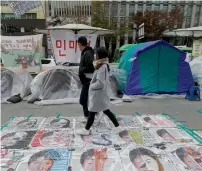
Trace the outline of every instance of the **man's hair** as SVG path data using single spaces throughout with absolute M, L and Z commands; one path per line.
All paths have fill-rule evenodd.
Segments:
M 186 150 L 182 147 L 181 147 L 176 150 L 176 154 L 182 162 L 184 162 L 184 158 L 187 154 Z
M 80 160 L 81 165 L 83 165 L 85 160 L 86 160 L 87 157 L 92 157 L 94 154 L 94 150 L 92 149 L 90 149 L 86 151 L 81 155 Z
M 127 136 L 128 135 L 128 131 L 126 130 L 122 130 L 124 131 L 119 132 L 119 135 L 122 139 L 123 136 Z
M 106 48 L 104 47 L 100 47 L 96 49 L 96 54 L 98 59 L 101 59 L 109 57 L 108 56 L 108 52 Z
M 157 133 L 160 137 L 164 136 L 162 135 L 166 133 L 170 135 L 167 131 L 168 130 L 163 129 L 159 129 L 158 131 L 157 129 Z
M 147 123 L 149 120 L 153 120 L 149 117 L 144 117 L 144 119 Z
M 17 133 L 15 132 L 13 133 L 9 133 L 1 137 L 1 141 L 2 140 L 5 138 L 11 137 L 15 135 Z
M 51 136 L 54 134 L 54 131 L 49 131 L 51 132 L 47 132 L 41 135 L 40 140 L 41 140 L 46 137 Z
M 71 122 L 67 119 L 63 118 L 59 118 L 57 119 L 53 119 L 50 123 L 51 126 L 52 124 L 58 122 L 62 119 L 67 121 L 67 123 L 65 125 L 64 124 L 62 128 L 66 128 L 69 127 L 70 123 Z
M 87 38 L 83 36 L 82 36 L 78 38 L 78 43 L 82 45 L 83 46 L 87 46 L 88 42 L 87 44 Z

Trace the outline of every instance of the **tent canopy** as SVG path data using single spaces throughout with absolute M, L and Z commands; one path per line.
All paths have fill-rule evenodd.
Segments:
M 67 24 L 65 25 L 59 26 L 49 27 L 44 30 L 35 30 L 35 32 L 39 33 L 48 34 L 48 30 L 66 30 L 70 32 L 72 32 L 76 34 L 97 34 L 99 35 L 112 34 L 115 32 L 107 29 L 106 29 L 98 27 L 94 27 L 82 24 Z
M 127 75 L 126 78 L 126 83 L 124 91 L 127 95 L 145 94 L 152 93 L 159 93 L 178 94 L 187 92 L 190 86 L 192 86 L 194 82 L 189 65 L 185 60 L 186 58 L 186 53 L 173 46 L 166 42 L 162 40 L 158 40 L 156 41 L 148 42 L 136 45 L 130 48 L 122 57 L 119 65 L 119 69 L 125 70 Z
M 125 51 L 134 46 L 136 44 L 126 44 L 122 46 L 119 48 L 119 51 Z
M 200 37 L 202 37 L 202 26 L 197 26 L 199 27 L 194 27 L 181 29 L 177 29 L 172 31 L 167 31 L 162 34 L 165 36 L 183 36 L 181 37 L 185 36 Z
M 11 67 L 9 68 L 1 68 L 1 102 L 3 103 L 7 102 L 7 100 L 14 96 L 18 95 L 22 98 L 29 95 L 31 91 L 30 90 L 30 86 L 31 82 L 33 79 L 29 72 L 28 72 L 25 70 L 19 68 Z

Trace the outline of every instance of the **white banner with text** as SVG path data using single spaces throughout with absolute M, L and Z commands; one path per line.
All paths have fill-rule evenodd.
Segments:
M 88 42 L 88 46 L 90 46 L 93 48 L 95 47 L 96 43 L 97 35 L 95 34 L 86 34 L 88 35 L 82 34 L 76 34 L 63 30 L 53 30 L 51 31 L 50 32 L 51 40 L 53 48 L 53 52 L 56 60 L 56 63 L 62 63 L 66 62 L 73 63 L 79 63 L 80 61 L 81 52 L 78 46 L 78 39 L 80 36 L 84 36 L 87 38 Z

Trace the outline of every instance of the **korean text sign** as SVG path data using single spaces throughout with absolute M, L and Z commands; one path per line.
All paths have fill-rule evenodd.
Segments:
M 77 34 L 77 35 L 73 33 L 61 30 L 54 30 L 50 32 L 54 55 L 56 59 L 56 63 L 61 62 L 79 63 L 80 61 L 81 52 L 78 46 L 78 39 L 80 36 L 84 36 L 86 37 L 88 41 L 88 45 L 94 48 L 96 43 L 97 35 L 93 34 L 87 34 L 89 35 L 81 34 Z
M 1 36 L 1 57 L 3 61 L 4 66 L 7 67 L 17 67 L 23 63 L 25 63 L 29 66 L 27 67 L 33 67 L 37 65 L 40 65 L 41 61 L 40 61 L 44 54 L 44 50 L 42 46 L 42 42 L 43 36 L 42 34 L 37 34 L 39 35 L 19 36 Z

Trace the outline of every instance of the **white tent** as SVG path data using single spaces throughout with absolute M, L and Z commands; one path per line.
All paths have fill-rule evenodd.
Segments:
M 95 34 L 100 35 L 109 34 L 113 34 L 114 32 L 115 31 L 110 31 L 110 30 L 97 27 L 94 27 L 82 24 L 65 24 L 67 25 L 60 26 L 56 26 L 47 28 L 44 30 L 35 30 L 35 32 L 39 33 L 48 34 L 48 30 L 66 30 L 70 32 L 72 32 L 76 34 Z
M 199 27 L 194 27 L 181 29 L 177 29 L 172 31 L 168 31 L 163 33 L 164 36 L 180 36 L 184 37 L 182 36 L 198 37 L 202 37 L 202 26 L 197 26 Z

